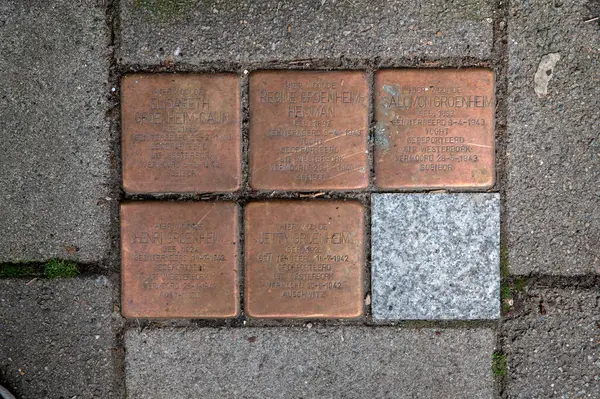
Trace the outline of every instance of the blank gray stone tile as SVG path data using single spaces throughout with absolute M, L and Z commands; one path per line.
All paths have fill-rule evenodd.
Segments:
M 499 317 L 499 244 L 500 226 L 498 194 L 373 194 L 372 199 L 372 312 L 375 320 L 495 319 Z
M 162 329 L 130 330 L 125 334 L 126 356 L 126 382 L 129 399 L 164 398 L 174 399 L 201 398 L 320 399 L 325 398 L 361 399 L 366 397 L 407 399 L 424 398 L 457 398 L 490 399 L 494 397 L 494 381 L 491 370 L 491 362 L 496 340 L 494 331 L 490 329 L 411 329 L 387 327 L 331 327 L 327 328 L 237 328 Z

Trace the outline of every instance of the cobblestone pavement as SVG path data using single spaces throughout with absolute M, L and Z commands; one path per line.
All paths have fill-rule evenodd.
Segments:
M 0 3 L 0 204 L 0 382 L 18 398 L 148 398 L 152 397 L 271 398 L 599 398 L 600 392 L 600 2 L 596 0 L 447 1 L 437 0 L 200 1 L 194 0 L 96 0 L 37 2 L 6 0 Z M 454 171 L 461 184 L 449 187 L 416 180 L 400 188 L 388 160 L 408 124 L 395 116 L 399 90 L 425 96 L 420 90 L 446 91 L 445 104 L 452 100 L 493 112 L 494 143 L 461 142 L 460 133 L 438 142 L 468 155 L 445 155 L 435 171 Z M 213 179 L 211 189 L 152 189 L 154 183 L 193 177 L 194 168 L 160 176 L 160 167 L 180 160 L 162 158 L 149 143 L 155 127 L 196 117 L 201 123 L 229 126 L 215 135 L 211 150 L 191 142 Z M 157 111 L 174 105 L 160 100 L 176 80 L 150 78 L 156 73 L 187 74 L 191 92 L 197 72 L 206 91 L 177 106 L 191 113 L 170 116 Z M 431 86 L 389 84 L 381 70 L 430 70 Z M 320 102 L 342 90 L 337 108 L 297 106 L 291 90 L 311 86 Z M 319 162 L 338 163 L 336 170 L 319 167 L 286 180 L 292 153 Z M 297 117 L 330 115 L 337 127 L 282 125 L 280 114 Z M 443 86 L 439 68 L 459 72 L 476 68 L 484 73 Z M 492 121 L 482 109 L 477 118 L 465 117 L 474 141 Z M 318 263 L 307 268 L 301 251 L 338 248 L 338 253 L 313 253 Z M 330 138 L 287 137 L 309 129 L 332 133 Z M 182 251 L 208 268 L 193 271 L 194 264 L 178 264 Z M 476 156 L 494 158 L 495 163 L 469 169 Z M 428 154 L 415 155 L 407 145 L 405 160 L 429 161 Z M 265 130 L 282 141 L 279 147 L 255 132 Z M 436 120 L 424 110 L 409 120 Z M 268 266 L 277 256 L 280 267 L 273 276 Z M 194 275 L 215 278 L 204 283 L 189 281 Z M 425 135 L 444 136 L 449 130 L 435 128 Z M 302 282 L 281 282 L 291 275 Z M 210 271 L 224 266 L 218 278 Z

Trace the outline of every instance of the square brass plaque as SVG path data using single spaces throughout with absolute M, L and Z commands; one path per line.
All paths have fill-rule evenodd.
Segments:
M 130 202 L 121 205 L 122 290 L 122 312 L 125 317 L 148 318 L 222 318 L 233 317 L 238 314 L 239 291 L 238 286 L 238 205 L 228 202 L 193 202 L 184 203 L 162 202 Z
M 416 189 L 423 188 L 489 188 L 495 183 L 494 118 L 495 113 L 494 74 L 492 70 L 480 69 L 448 70 L 432 69 L 422 70 L 401 69 L 378 71 L 375 78 L 375 148 L 374 152 L 375 186 L 382 188 Z
M 344 190 L 364 188 L 368 185 L 369 173 L 367 148 L 368 132 L 368 113 L 370 98 L 366 74 L 360 71 L 327 72 L 313 71 L 259 71 L 250 75 L 250 185 L 255 190 L 293 190 L 298 191 L 329 190 Z
M 133 193 L 177 192 L 229 192 L 237 190 L 240 186 L 241 172 L 240 160 L 241 156 L 240 97 L 239 78 L 232 74 L 137 74 L 125 76 L 122 80 L 122 130 L 123 184 L 125 191 Z
M 355 318 L 363 315 L 364 234 L 364 207 L 357 201 L 267 201 L 250 203 L 245 209 L 245 308 L 248 316 L 258 318 Z

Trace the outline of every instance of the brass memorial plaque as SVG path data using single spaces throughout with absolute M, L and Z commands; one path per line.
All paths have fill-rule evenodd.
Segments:
M 239 189 L 241 177 L 241 165 L 240 92 L 238 75 L 230 74 L 136 74 L 125 76 L 122 80 L 122 132 L 123 184 L 125 191 L 133 193 L 178 192 L 230 192 Z
M 255 190 L 292 190 L 299 191 L 360 189 L 368 186 L 369 174 L 367 147 L 368 133 L 368 113 L 370 98 L 366 73 L 361 71 L 326 72 L 316 71 L 259 71 L 250 75 L 250 185 Z
M 238 205 L 228 202 L 189 202 L 185 203 L 163 202 L 129 202 L 121 205 L 122 288 L 122 312 L 125 317 L 148 318 L 220 318 L 235 317 L 238 313 L 239 292 L 238 285 Z
M 390 189 L 449 188 L 489 188 L 495 183 L 494 118 L 495 112 L 494 71 L 483 69 L 447 70 L 433 69 L 421 70 L 407 69 L 377 71 L 375 78 L 375 137 L 374 164 L 377 187 Z
M 361 203 L 354 201 L 314 201 L 275 201 L 255 202 L 247 205 L 245 212 L 245 309 L 248 316 L 258 318 L 355 318 L 363 315 L 364 235 L 364 209 Z

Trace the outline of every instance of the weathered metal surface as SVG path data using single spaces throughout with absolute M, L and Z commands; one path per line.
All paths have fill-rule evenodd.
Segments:
M 238 269 L 238 205 L 228 202 L 193 202 L 184 203 L 162 202 L 129 202 L 121 205 L 122 295 L 122 312 L 125 317 L 152 318 L 223 318 L 237 316 L 239 306 Z
M 125 76 L 122 81 L 122 129 L 123 185 L 125 190 L 132 193 L 159 192 L 228 192 L 237 190 L 240 186 L 241 174 L 240 92 L 238 76 L 231 74 L 136 74 Z
M 355 318 L 363 315 L 364 244 L 364 207 L 357 201 L 267 201 L 250 203 L 245 209 L 245 309 L 248 316 L 259 318 Z
M 484 69 L 445 70 L 435 69 L 398 69 L 377 71 L 375 78 L 375 135 L 374 164 L 377 187 L 391 189 L 464 188 L 490 188 L 495 182 L 494 120 L 495 108 L 493 71 Z
M 250 183 L 252 188 L 260 190 L 294 190 L 299 191 L 360 189 L 368 186 L 369 174 L 367 147 L 370 94 L 365 73 L 360 71 L 327 72 L 313 71 L 259 71 L 250 75 Z

